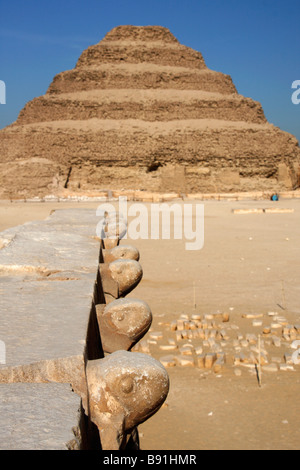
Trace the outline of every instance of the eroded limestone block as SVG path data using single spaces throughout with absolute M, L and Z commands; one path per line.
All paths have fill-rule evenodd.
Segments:
M 166 399 L 169 389 L 169 378 L 167 372 L 160 362 L 145 354 L 125 351 L 118 351 L 102 359 L 88 362 L 86 372 L 89 395 L 89 416 L 99 430 L 102 449 L 106 450 L 121 449 L 124 445 L 126 436 L 130 431 L 156 413 Z
M 10 367 L 0 368 L 0 383 L 45 383 L 49 382 L 62 383 L 70 383 L 75 393 L 79 394 L 85 403 L 85 401 L 87 394 L 85 374 L 85 366 L 83 356 L 78 355 L 64 358 L 52 359 L 39 361 L 34 363 L 15 366 Z
M 129 350 L 144 336 L 150 327 L 152 322 L 152 314 L 148 304 L 143 301 L 135 299 L 128 299 L 124 298 L 115 300 L 107 305 L 97 305 L 96 309 L 103 350 L 110 353 L 119 350 Z
M 127 435 L 135 435 L 136 427 L 156 413 L 166 399 L 169 389 L 169 377 L 162 364 L 146 354 L 129 352 L 122 350 L 113 353 L 104 358 L 88 361 L 86 365 L 82 356 L 41 361 L 36 363 L 0 369 L 0 383 L 47 383 L 51 382 L 71 384 L 73 389 L 82 399 L 82 404 L 86 414 L 99 429 L 102 449 L 122 449 L 126 444 Z

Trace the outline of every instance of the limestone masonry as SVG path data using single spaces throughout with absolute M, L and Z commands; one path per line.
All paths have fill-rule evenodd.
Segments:
M 180 44 L 167 28 L 157 26 L 119 26 L 110 31 L 98 44 L 90 47 L 81 54 L 74 69 L 60 73 L 55 76 L 45 95 L 34 99 L 25 106 L 14 123 L 0 131 L 0 198 L 17 198 L 58 194 L 64 191 L 81 193 L 106 189 L 133 189 L 157 192 L 198 193 L 269 190 L 274 191 L 295 189 L 299 182 L 300 149 L 296 138 L 267 122 L 261 104 L 238 94 L 230 76 L 208 69 L 200 52 Z

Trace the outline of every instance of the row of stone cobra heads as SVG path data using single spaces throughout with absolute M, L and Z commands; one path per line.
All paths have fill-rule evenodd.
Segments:
M 145 302 L 139 300 L 126 298 L 127 294 L 135 288 L 142 278 L 142 271 L 137 250 L 130 246 L 120 246 L 120 240 L 127 224 L 115 220 L 116 214 L 111 217 L 106 214 L 101 242 L 99 272 L 99 279 L 104 297 L 99 304 L 95 306 L 104 358 L 85 360 L 83 356 L 74 356 L 50 360 L 44 360 L 31 364 L 0 368 L 0 383 L 29 382 L 41 383 L 48 382 L 70 383 L 74 391 L 81 396 L 83 408 L 90 421 L 97 425 L 102 450 L 117 450 L 128 448 L 128 442 L 133 441 L 133 448 L 139 448 L 137 426 L 146 420 L 158 410 L 166 399 L 169 389 L 169 377 L 163 365 L 148 355 L 131 351 L 132 347 L 143 337 L 150 327 L 152 320 L 151 310 Z M 109 232 L 118 228 L 118 233 L 114 235 Z
M 96 311 L 102 346 L 105 356 L 102 360 L 88 361 L 86 372 L 89 401 L 89 409 L 90 419 L 98 426 L 102 449 L 123 448 L 130 433 L 136 432 L 137 426 L 156 413 L 166 399 L 169 389 L 169 378 L 167 372 L 160 362 L 148 355 L 131 351 L 132 347 L 146 334 L 152 324 L 152 313 L 147 303 L 141 300 L 126 297 L 141 281 L 143 273 L 139 260 L 139 252 L 135 247 L 119 244 L 126 232 L 126 222 L 119 213 L 105 213 L 101 241 L 101 261 L 99 265 L 100 280 L 106 303 L 96 305 Z M 106 419 L 108 425 L 103 425 Z

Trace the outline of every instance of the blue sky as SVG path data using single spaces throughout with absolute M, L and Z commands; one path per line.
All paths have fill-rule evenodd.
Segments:
M 263 107 L 268 120 L 283 130 L 290 132 L 300 140 L 300 106 L 292 103 L 292 82 L 300 79 L 300 13 L 299 0 L 125 0 L 50 0 L 0 0 L 0 79 L 6 83 L 6 105 L 0 105 L 0 128 L 15 121 L 21 109 L 30 100 L 45 93 L 55 74 L 73 68 L 81 52 L 89 46 L 99 42 L 109 30 L 118 25 L 159 25 L 167 27 L 181 43 L 202 52 L 208 68 L 230 74 L 239 93 L 259 101 Z

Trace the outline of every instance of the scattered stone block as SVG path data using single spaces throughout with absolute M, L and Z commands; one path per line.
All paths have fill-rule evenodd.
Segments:
M 262 366 L 262 370 L 265 372 L 278 372 L 278 365 L 274 363 L 272 363 Z
M 185 356 L 176 356 L 176 361 L 179 366 L 188 367 L 193 367 L 195 366 L 193 357 Z
M 187 333 L 187 339 L 192 340 L 193 338 L 193 331 L 192 330 L 188 330 Z
M 208 342 L 210 348 L 213 348 L 216 344 L 215 340 L 213 339 L 215 338 L 208 338 L 207 342 Z
M 195 354 L 197 355 L 201 355 L 203 353 L 203 349 L 202 346 L 196 346 L 195 349 Z
M 300 324 L 296 324 L 295 326 L 294 324 L 294 327 L 297 333 L 300 334 Z
M 197 325 L 196 322 L 192 321 L 190 321 L 189 324 L 189 329 L 191 330 L 195 330 L 197 329 Z
M 201 321 L 202 317 L 200 314 L 193 314 L 191 317 L 192 320 L 195 321 Z
M 267 363 L 269 362 L 267 357 L 266 354 L 262 353 L 261 352 L 260 359 L 260 364 L 263 365 L 269 364 Z M 258 355 L 257 358 L 257 364 L 259 360 L 259 359 Z
M 241 360 L 239 354 L 235 354 L 233 359 L 234 361 L 234 365 L 240 365 Z
M 241 366 L 250 370 L 250 371 L 252 370 L 253 372 L 256 368 L 256 365 L 252 363 L 240 363 L 240 367 Z
M 163 333 L 161 332 L 150 332 L 149 335 L 150 338 L 157 341 L 158 340 L 164 339 L 163 338 Z
M 281 364 L 280 363 L 282 362 L 282 358 L 280 357 L 272 357 L 271 359 L 271 363 Z
M 264 327 L 263 330 L 263 334 L 265 335 L 269 335 L 271 332 L 271 328 L 269 325 L 268 327 Z
M 272 324 L 271 322 L 271 329 L 280 329 L 282 332 L 282 326 L 281 324 L 277 322 L 273 322 Z
M 197 332 L 197 334 L 200 339 L 205 339 L 205 334 L 203 329 L 201 328 L 200 330 L 198 327 Z
M 223 313 L 222 316 L 222 321 L 226 323 L 230 321 L 230 315 L 227 313 Z
M 211 347 L 212 351 L 212 352 L 216 353 L 218 355 L 223 352 L 221 345 L 217 343 L 216 343 Z
M 212 314 L 206 314 L 204 317 L 205 320 L 210 321 L 214 319 L 212 318 L 214 318 Z
M 258 339 L 256 335 L 254 334 L 248 333 L 250 334 L 246 334 L 246 340 L 247 340 L 249 344 L 256 344 L 256 343 Z
M 293 329 L 294 331 L 294 329 L 293 325 L 285 325 L 283 328 L 283 332 L 282 330 L 283 335 L 290 335 L 292 331 Z
M 276 207 L 278 208 L 267 208 L 264 210 L 266 214 L 267 213 L 294 213 L 294 209 L 288 209 L 280 208 Z
M 188 334 L 187 330 L 182 330 L 181 333 L 182 339 L 188 339 Z
M 185 346 L 184 346 L 179 349 L 179 350 L 181 354 L 182 355 L 187 356 L 185 355 L 192 356 L 193 354 L 193 347 Z
M 175 345 L 167 344 L 165 345 L 161 345 L 158 347 L 162 350 L 167 351 L 176 350 L 177 348 L 177 346 Z
M 225 354 L 223 353 L 218 357 L 213 366 L 214 371 L 215 373 L 219 373 L 224 365 L 225 365 Z
M 179 342 L 183 339 L 181 333 L 182 332 L 176 331 L 175 337 L 177 342 Z
M 288 353 L 285 353 L 284 355 L 285 363 L 289 365 L 293 365 L 294 362 L 293 361 L 292 354 Z
M 279 370 L 282 371 L 295 371 L 294 367 L 292 365 L 286 364 L 280 364 L 279 366 Z
M 207 353 L 205 356 L 205 369 L 211 369 L 214 363 L 217 359 L 216 353 Z
M 175 367 L 176 365 L 176 361 L 174 357 L 175 356 L 164 356 L 159 359 L 161 363 L 164 367 Z
M 143 339 L 137 343 L 132 349 L 132 351 L 141 352 L 141 353 L 150 354 L 150 349 L 148 341 L 145 339 Z
M 274 346 L 279 348 L 280 346 L 281 348 L 281 340 L 280 338 L 276 336 L 272 336 L 272 342 Z
M 252 208 L 250 209 L 235 209 L 233 210 L 233 214 L 237 214 L 241 215 L 246 214 L 262 214 L 264 213 L 264 209 L 256 209 Z
M 205 356 L 207 355 L 203 354 L 199 354 L 198 356 L 197 354 L 196 362 L 197 366 L 201 369 L 204 369 L 205 367 Z
M 263 314 L 244 314 L 243 313 L 242 318 L 251 319 L 255 319 L 262 318 L 263 316 Z
M 297 333 L 295 329 L 294 328 L 290 330 L 290 337 L 291 341 L 295 340 L 297 337 Z

